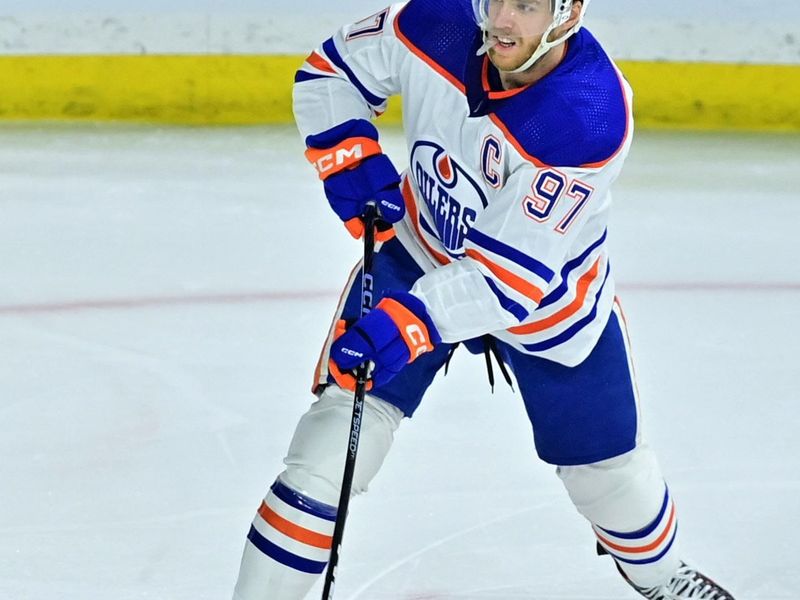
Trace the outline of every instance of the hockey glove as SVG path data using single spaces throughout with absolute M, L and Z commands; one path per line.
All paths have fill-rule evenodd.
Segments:
M 400 176 L 390 160 L 383 152 L 378 142 L 378 131 L 368 120 L 359 119 L 349 121 L 316 135 L 308 136 L 306 140 L 307 147 L 306 157 L 316 168 L 323 183 L 326 196 L 333 210 L 345 224 L 349 232 L 357 239 L 363 236 L 364 225 L 361 218 L 368 202 L 375 202 L 379 213 L 379 220 L 390 226 L 378 226 L 377 241 L 385 241 L 393 236 L 390 225 L 401 220 L 406 212 L 399 186 Z
M 336 338 L 331 349 L 329 369 L 336 382 L 344 389 L 354 390 L 356 382 L 354 370 L 365 361 L 371 361 L 374 366 L 367 388 L 378 387 L 388 382 L 407 364 L 412 362 L 421 355 L 433 349 L 435 345 L 441 342 L 441 338 L 427 312 L 423 302 L 410 293 L 396 293 L 383 298 L 371 312 L 354 323 L 350 328 L 345 330 L 344 321 L 337 323 Z

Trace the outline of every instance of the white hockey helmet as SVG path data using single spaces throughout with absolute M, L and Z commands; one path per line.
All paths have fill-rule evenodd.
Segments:
M 549 41 L 551 33 L 570 19 L 574 2 L 570 0 L 543 0 L 550 3 L 550 9 L 553 15 L 552 23 L 542 32 L 523 32 L 523 35 L 541 35 L 541 41 L 538 47 L 526 61 L 520 67 L 508 72 L 515 73 L 523 72 L 528 69 L 538 60 L 552 48 L 562 43 L 581 28 L 584 16 L 590 0 L 583 0 L 579 20 L 575 25 L 558 38 Z M 494 2 L 515 2 L 523 4 L 533 0 L 472 0 L 473 12 L 477 23 L 483 32 L 484 44 L 478 53 L 486 52 L 493 44 L 491 40 L 492 24 L 490 20 L 490 4 Z

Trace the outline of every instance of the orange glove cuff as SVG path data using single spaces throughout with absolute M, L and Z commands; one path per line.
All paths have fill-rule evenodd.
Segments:
M 359 239 L 363 238 L 365 229 L 363 221 L 358 216 L 345 222 L 344 224 L 347 230 L 354 239 Z M 390 240 L 395 237 L 395 232 L 393 228 L 382 231 L 375 228 L 375 240 L 378 242 L 385 242 Z
M 421 355 L 432 350 L 434 346 L 426 324 L 401 303 L 391 298 L 383 298 L 376 307 L 387 313 L 395 323 L 409 349 L 410 355 L 409 364 Z
M 318 171 L 319 177 L 323 181 L 329 177 L 343 170 L 353 168 L 368 157 L 382 153 L 381 145 L 375 140 L 367 137 L 352 137 L 344 140 L 336 146 L 325 149 L 308 148 L 304 155 Z
M 333 360 L 329 359 L 328 364 L 329 372 L 339 386 L 348 391 L 355 392 L 357 380 L 353 373 L 341 371 Z M 334 333 L 334 340 L 338 338 L 346 332 L 346 323 L 343 319 L 336 322 Z M 374 385 L 371 380 L 367 382 L 366 391 L 370 391 Z

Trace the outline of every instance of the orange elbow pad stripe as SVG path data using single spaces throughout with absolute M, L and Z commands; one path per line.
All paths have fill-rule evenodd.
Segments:
M 410 352 L 410 358 L 409 363 L 413 362 L 416 358 L 425 353 L 433 350 L 434 345 L 431 341 L 427 325 L 402 304 L 391 298 L 385 298 L 378 303 L 377 307 L 389 315 L 397 326 Z
M 540 332 L 555 326 L 565 321 L 578 312 L 585 303 L 589 288 L 596 279 L 599 272 L 601 259 L 598 259 L 593 265 L 591 269 L 578 280 L 576 288 L 576 297 L 570 304 L 547 318 L 520 326 L 509 328 L 508 331 L 515 334 L 528 334 Z
M 321 71 L 333 74 L 336 74 L 336 71 L 331 64 L 316 52 L 312 52 L 307 58 L 306 61 L 307 63 Z
M 305 154 L 306 158 L 317 169 L 320 179 L 323 180 L 346 169 L 352 168 L 368 157 L 382 153 L 381 145 L 375 140 L 365 137 L 355 137 L 344 140 L 336 146 L 325 149 L 308 148 Z
M 466 255 L 476 261 L 482 264 L 498 279 L 521 294 L 524 295 L 538 303 L 540 303 L 544 296 L 544 292 L 528 281 L 511 272 L 497 264 L 491 261 L 481 254 L 471 248 L 466 250 Z

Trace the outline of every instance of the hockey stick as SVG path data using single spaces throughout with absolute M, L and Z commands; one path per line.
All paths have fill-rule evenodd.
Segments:
M 369 363 L 365 362 L 356 369 L 356 386 L 348 442 L 348 451 L 345 462 L 343 478 L 332 541 L 331 552 L 325 578 L 322 600 L 332 600 L 339 556 L 349 504 L 359 443 L 366 388 L 369 372 Z M 364 224 L 364 250 L 362 270 L 362 292 L 361 317 L 371 311 L 373 298 L 373 285 L 372 270 L 375 241 L 375 226 L 377 218 L 377 209 L 371 202 L 366 208 L 363 218 Z

